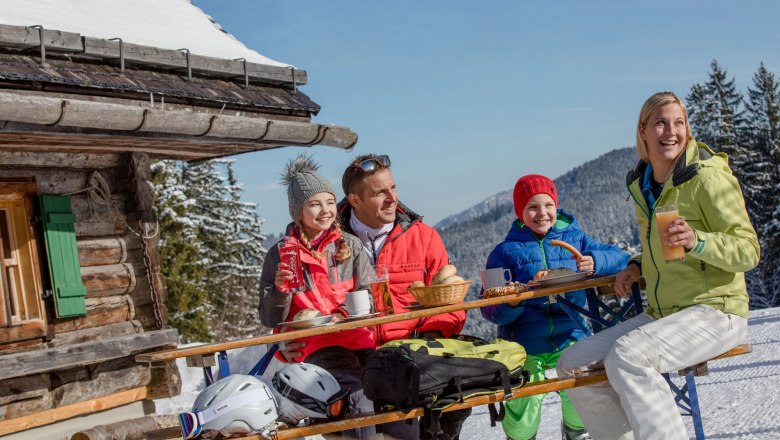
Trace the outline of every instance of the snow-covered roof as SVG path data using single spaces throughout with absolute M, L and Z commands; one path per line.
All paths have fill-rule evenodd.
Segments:
M 47 29 L 54 29 L 103 39 L 120 38 L 125 42 L 175 50 L 185 48 L 194 54 L 226 59 L 244 58 L 249 62 L 274 66 L 286 67 L 291 65 L 270 59 L 249 48 L 224 30 L 199 8 L 193 5 L 190 0 L 0 0 L 0 24 L 23 26 L 40 25 Z

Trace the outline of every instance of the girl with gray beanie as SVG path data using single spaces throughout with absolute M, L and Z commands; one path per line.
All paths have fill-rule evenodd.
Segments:
M 304 291 L 292 293 L 286 289 L 286 281 L 293 277 L 293 271 L 280 261 L 278 245 L 272 246 L 267 253 L 261 276 L 260 291 L 261 300 L 259 309 L 262 324 L 278 332 L 280 323 L 293 320 L 297 314 L 306 310 L 305 314 L 348 316 L 344 303 L 347 292 L 368 288 L 367 272 L 370 261 L 358 238 L 341 231 L 337 220 L 336 203 L 336 190 L 332 184 L 318 172 L 318 166 L 307 155 L 301 155 L 287 162 L 282 178 L 287 190 L 291 222 L 288 226 L 283 240 L 297 248 L 305 285 Z M 335 376 L 341 385 L 351 390 L 351 414 L 373 410 L 373 405 L 362 393 L 362 371 L 365 358 L 375 347 L 373 328 L 358 328 L 339 332 L 302 338 L 286 344 L 278 357 L 287 362 L 305 362 L 323 367 Z M 376 432 L 373 427 L 342 433 L 345 438 L 367 438 Z

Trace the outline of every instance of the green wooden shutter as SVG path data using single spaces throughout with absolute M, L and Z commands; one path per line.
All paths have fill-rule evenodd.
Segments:
M 72 212 L 70 198 L 63 196 L 41 195 L 40 200 L 41 212 L 44 229 L 44 235 L 49 266 L 49 271 L 57 317 L 65 317 L 82 316 L 86 314 L 86 307 L 85 300 L 86 290 L 82 282 L 74 225 L 76 218 Z

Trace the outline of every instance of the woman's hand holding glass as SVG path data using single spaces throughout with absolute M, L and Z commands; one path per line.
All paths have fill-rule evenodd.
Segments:
M 688 224 L 683 217 L 679 217 L 671 221 L 666 231 L 663 231 L 662 236 L 668 246 L 673 247 L 683 246 L 686 251 L 690 251 L 696 244 L 696 233 Z

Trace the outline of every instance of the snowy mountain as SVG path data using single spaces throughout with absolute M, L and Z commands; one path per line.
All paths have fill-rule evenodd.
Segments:
M 728 439 L 762 440 L 780 437 L 780 307 L 751 311 L 749 323 L 749 336 L 745 342 L 753 345 L 753 353 L 716 361 L 709 364 L 709 375 L 696 379 L 706 438 L 723 440 Z M 204 383 L 202 373 L 199 368 L 188 368 L 184 359 L 178 359 L 177 363 L 182 375 L 182 392 L 179 396 L 155 401 L 158 414 L 170 414 L 188 410 Z M 500 426 L 490 427 L 487 406 L 475 407 L 465 424 L 461 436 L 463 440 L 478 439 L 491 439 L 502 440 L 506 438 Z M 560 402 L 556 393 L 544 399 L 542 421 L 537 440 L 556 440 L 560 438 Z M 262 355 L 266 349 L 261 346 L 228 352 L 233 373 L 246 373 Z M 690 438 L 694 438 L 691 418 L 685 417 Z M 269 375 L 278 368 L 278 364 L 275 360 L 265 375 Z M 317 440 L 322 437 L 309 437 Z

